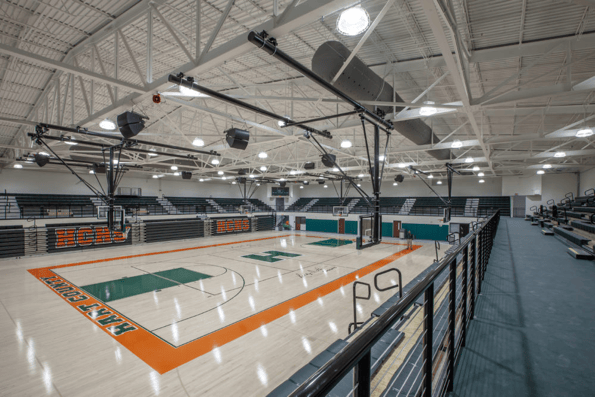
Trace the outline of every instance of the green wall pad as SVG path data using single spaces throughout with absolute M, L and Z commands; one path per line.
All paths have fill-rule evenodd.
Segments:
M 306 231 L 322 232 L 333 233 L 338 233 L 338 220 L 312 219 L 306 219 Z
M 337 247 L 354 243 L 350 240 L 334 239 L 329 239 L 327 240 L 319 241 L 307 244 L 310 245 L 317 245 L 333 247 Z
M 177 268 L 164 271 L 136 276 L 94 284 L 83 286 L 81 288 L 103 302 L 113 301 L 154 291 L 196 281 L 202 279 L 210 278 L 211 276 L 182 268 Z
M 357 235 L 358 231 L 358 222 L 356 221 L 345 221 L 345 234 L 350 234 Z
M 415 239 L 430 240 L 446 241 L 448 236 L 449 230 L 449 225 L 440 225 L 418 224 L 409 224 L 403 223 L 402 228 L 410 231 L 415 237 Z

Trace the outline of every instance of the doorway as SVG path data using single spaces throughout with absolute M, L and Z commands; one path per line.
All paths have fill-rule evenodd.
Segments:
M 296 217 L 295 220 L 295 230 L 305 230 L 306 218 L 307 217 Z
M 338 233 L 341 234 L 345 234 L 345 219 L 340 217 L 338 226 L 339 230 Z
M 400 237 L 401 225 L 401 221 L 393 221 L 393 237 L 398 238 Z
M 280 198 L 276 198 L 276 203 L 277 211 L 283 211 L 285 210 L 285 206 L 284 203 L 285 199 L 282 197 Z
M 526 196 L 522 196 L 517 195 L 513 196 L 513 217 L 518 218 L 524 218 L 526 213 Z
M 465 223 L 461 223 L 460 225 L 459 223 L 459 235 L 461 239 L 464 237 L 469 234 L 469 224 Z

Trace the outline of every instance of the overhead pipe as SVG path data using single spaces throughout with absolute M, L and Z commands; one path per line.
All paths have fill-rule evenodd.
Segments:
M 344 92 L 351 97 L 361 101 L 398 102 L 403 102 L 402 98 L 394 92 L 394 88 L 372 70 L 358 58 L 354 57 L 350 63 L 343 71 L 332 87 L 339 92 Z M 312 69 L 316 74 L 318 78 L 329 84 L 348 58 L 351 52 L 348 48 L 338 41 L 327 41 L 318 48 L 312 59 Z M 394 129 L 402 135 L 418 145 L 424 145 L 441 142 L 428 125 L 421 120 L 416 120 L 398 121 L 394 122 Z M 452 152 L 448 149 L 435 149 L 427 152 L 438 160 L 449 160 Z M 392 106 L 378 106 L 387 114 L 392 112 Z M 404 107 L 396 107 L 397 112 L 402 111 Z M 366 109 L 371 110 L 373 105 L 368 105 Z

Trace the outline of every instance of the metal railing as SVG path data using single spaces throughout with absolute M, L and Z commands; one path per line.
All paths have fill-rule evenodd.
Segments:
M 353 390 L 356 397 L 368 397 L 380 387 L 383 395 L 387 388 L 398 389 L 397 395 L 441 396 L 452 390 L 457 357 L 465 343 L 468 325 L 474 314 L 477 296 L 481 293 L 481 284 L 485 274 L 500 216 L 498 211 L 462 240 L 459 246 L 443 258 L 394 305 L 356 334 L 345 347 L 297 388 L 290 396 L 305 397 L 325 396 L 340 382 L 353 373 Z M 371 372 L 372 348 L 389 331 L 396 327 L 409 327 L 408 338 L 404 338 L 395 350 L 397 358 L 390 354 L 374 378 Z M 409 349 L 405 359 L 399 357 L 405 349 Z M 386 383 L 386 375 L 391 378 Z
M 384 215 L 399 215 L 422 216 L 443 216 L 444 214 L 445 207 L 412 207 L 407 214 L 400 214 L 402 206 L 381 206 L 380 212 Z M 466 212 L 464 207 L 452 207 L 451 212 L 451 216 L 456 217 L 487 217 L 495 213 L 500 209 L 496 207 L 478 207 L 476 213 L 471 214 Z M 314 213 L 333 213 L 333 206 L 320 206 L 314 205 L 306 211 L 299 211 L 297 212 Z M 365 206 L 355 206 L 350 210 L 349 214 L 366 214 L 371 213 L 369 208 Z

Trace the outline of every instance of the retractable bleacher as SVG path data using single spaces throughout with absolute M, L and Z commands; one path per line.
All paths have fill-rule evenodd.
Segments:
M 168 196 L 164 198 L 166 198 L 176 209 L 179 214 L 185 214 L 208 213 L 218 213 L 217 209 L 210 203 L 208 202 L 206 198 L 192 197 L 176 197 Z
M 93 203 L 90 198 L 92 196 L 80 195 L 52 194 L 11 194 L 16 200 L 18 204 L 23 218 L 37 218 L 86 217 L 91 217 L 95 216 L 95 208 Z

